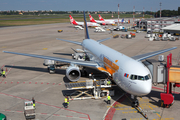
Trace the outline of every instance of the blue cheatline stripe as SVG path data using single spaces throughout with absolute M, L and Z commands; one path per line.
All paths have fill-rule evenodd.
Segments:
M 86 20 L 85 11 L 83 11 L 84 15 L 84 22 L 85 34 L 85 39 L 90 39 L 89 36 L 87 24 Z

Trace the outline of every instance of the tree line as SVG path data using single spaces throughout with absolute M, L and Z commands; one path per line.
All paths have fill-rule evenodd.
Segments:
M 12 10 L 8 11 L 0 11 L 0 15 L 19 15 L 19 13 L 23 13 L 23 15 L 32 15 L 47 14 L 69 14 L 67 13 L 74 14 L 82 14 L 82 11 L 74 11 L 76 10 L 72 11 L 40 11 L 42 10 L 36 11 L 25 11 L 27 12 L 21 11 L 17 11 Z M 179 6 L 177 11 L 175 10 L 162 10 L 161 13 L 161 17 L 172 17 L 180 15 L 180 8 Z M 154 12 L 149 11 L 145 11 L 144 14 L 151 15 L 153 15 L 155 17 L 159 17 L 160 15 L 160 11 Z M 112 13 L 116 13 L 118 12 L 106 11 L 100 11 L 97 13 L 106 13 L 110 14 Z M 133 12 L 131 11 L 129 12 L 120 12 L 120 14 L 133 14 Z M 96 12 L 94 11 L 86 11 L 86 13 L 90 13 L 92 14 Z M 142 10 L 141 13 L 142 14 L 143 14 Z
M 161 17 L 172 17 L 179 16 L 180 14 L 180 6 L 177 11 L 173 10 L 162 10 L 161 13 Z M 160 17 L 160 11 L 157 11 L 157 14 L 156 12 L 154 16 L 156 17 Z

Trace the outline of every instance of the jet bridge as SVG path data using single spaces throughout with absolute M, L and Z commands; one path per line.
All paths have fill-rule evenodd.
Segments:
M 180 66 L 173 66 L 172 63 L 172 54 L 169 54 L 167 57 L 167 61 L 164 61 L 164 56 L 159 56 L 159 60 L 148 59 L 142 63 L 150 70 L 150 71 L 152 75 L 152 81 L 154 85 L 163 84 L 164 84 L 164 93 L 162 93 L 160 94 L 162 103 L 161 102 L 161 106 L 170 107 L 172 104 L 174 100 L 174 96 L 172 94 L 172 84 L 174 83 L 173 87 L 180 87 Z
M 166 76 L 167 71 L 166 70 L 166 61 L 164 61 L 164 57 L 162 56 L 158 57 L 161 59 L 157 60 L 153 59 L 148 59 L 142 63 L 146 66 L 148 66 L 146 67 L 150 70 L 152 77 L 152 82 L 154 85 L 161 84 L 165 84 L 166 82 L 167 77 Z
M 98 80 L 94 79 L 89 79 L 85 81 L 81 81 L 75 82 L 65 83 L 65 85 L 67 89 L 67 90 L 72 91 L 69 95 L 66 95 L 70 97 L 70 100 L 74 100 L 91 99 L 100 99 L 106 97 L 108 95 L 114 96 L 114 89 L 113 91 L 112 86 L 116 86 L 112 84 L 107 84 L 107 81 L 109 81 L 109 79 L 102 79 Z

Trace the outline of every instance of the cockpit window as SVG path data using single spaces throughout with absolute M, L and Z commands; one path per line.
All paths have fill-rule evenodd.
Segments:
M 137 75 L 131 75 L 130 79 L 135 80 L 137 79 Z
M 145 76 L 132 75 L 131 74 L 130 79 L 134 80 L 138 80 L 136 79 L 141 80 L 147 80 L 151 79 L 150 74 L 149 74 Z
M 138 76 L 138 80 L 144 80 L 144 77 L 142 76 Z
M 146 80 L 150 79 L 150 75 L 149 74 L 145 76 L 145 80 Z

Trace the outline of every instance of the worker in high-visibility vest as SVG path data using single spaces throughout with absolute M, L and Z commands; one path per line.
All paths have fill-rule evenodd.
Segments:
M 109 79 L 107 82 L 107 85 L 110 85 L 111 83 L 111 81 Z
M 33 106 L 35 109 L 35 101 L 34 97 L 32 97 Z
M 65 107 L 68 107 L 69 105 L 69 100 L 68 96 L 66 96 L 64 101 L 65 105 Z
M 69 106 L 69 98 L 67 96 L 67 106 Z
M 111 104 L 111 96 L 109 94 L 107 97 L 107 104 Z
M 6 75 L 5 77 L 5 72 L 2 68 L 0 76 L 3 76 L 5 79 Z

